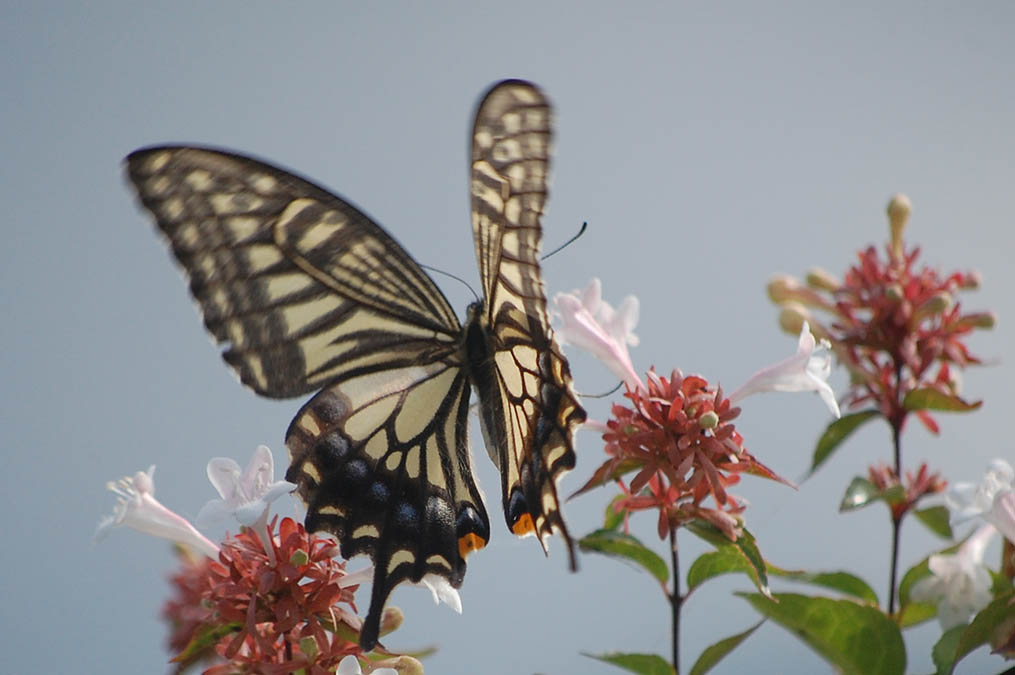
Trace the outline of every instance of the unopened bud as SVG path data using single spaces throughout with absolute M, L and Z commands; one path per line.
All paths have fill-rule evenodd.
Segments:
M 783 307 L 779 314 L 778 320 L 780 328 L 785 332 L 791 335 L 798 335 L 801 331 L 804 321 L 810 321 L 811 317 L 810 313 L 804 306 L 797 303 L 787 303 Z
M 776 304 L 781 304 L 794 299 L 796 293 L 801 287 L 800 282 L 791 276 L 781 275 L 770 280 L 767 286 L 767 292 L 771 301 Z
M 424 672 L 422 663 L 413 657 L 405 655 L 377 661 L 372 664 L 372 668 L 370 672 L 380 668 L 391 668 L 401 675 L 423 675 Z
M 309 558 L 307 552 L 301 549 L 295 549 L 291 555 L 289 561 L 294 566 L 298 567 L 308 564 Z
M 904 292 L 901 286 L 897 283 L 888 285 L 885 289 L 885 296 L 892 301 L 898 302 L 904 299 Z
M 719 415 L 714 411 L 708 411 L 700 416 L 698 419 L 699 426 L 704 429 L 713 429 L 719 424 Z
M 815 289 L 834 292 L 840 289 L 842 285 L 841 282 L 830 273 L 823 269 L 819 268 L 812 268 L 806 275 L 805 280 L 808 286 Z
M 964 275 L 960 281 L 959 288 L 966 290 L 978 290 L 982 282 L 982 277 L 978 271 L 971 271 Z
M 952 307 L 952 298 L 950 294 L 944 291 L 939 291 L 930 298 L 923 302 L 916 310 L 914 316 L 914 320 L 920 320 L 927 317 L 937 316 L 942 314 Z
M 959 326 L 966 327 L 984 329 L 993 329 L 997 321 L 996 315 L 992 312 L 980 312 L 961 316 L 958 322 Z
M 780 276 L 772 279 L 767 286 L 767 291 L 770 298 L 775 304 L 784 305 L 793 302 L 806 306 L 819 308 L 828 311 L 835 311 L 834 306 L 824 297 L 816 291 L 801 284 L 797 279 L 787 276 Z
M 902 235 L 912 210 L 911 202 L 906 195 L 900 193 L 893 196 L 888 205 L 887 212 L 890 221 L 891 239 L 892 250 L 896 257 L 902 258 L 904 251 Z
M 398 629 L 404 620 L 404 616 L 401 610 L 395 606 L 391 606 L 384 609 L 381 617 L 379 635 L 384 636 Z

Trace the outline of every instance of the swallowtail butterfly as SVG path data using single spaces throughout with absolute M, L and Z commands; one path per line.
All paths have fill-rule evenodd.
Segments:
M 539 261 L 551 137 L 551 106 L 540 90 L 529 82 L 510 80 L 493 85 L 478 105 L 472 134 L 470 176 L 473 233 L 484 298 L 469 307 L 464 328 L 436 284 L 387 232 L 351 203 L 292 173 L 248 157 L 209 148 L 177 146 L 150 147 L 129 154 L 126 173 L 186 273 L 207 327 L 242 382 L 260 395 L 277 399 L 316 393 L 299 411 L 285 435 L 291 461 L 287 476 L 307 505 L 307 530 L 326 530 L 337 535 L 343 557 L 368 554 L 375 567 L 370 605 L 360 642 L 368 650 L 376 643 L 383 606 L 395 585 L 435 573 L 459 588 L 465 575 L 467 554 L 486 545 L 490 536 L 488 516 L 472 472 L 467 432 L 470 390 L 476 388 L 487 451 L 502 475 L 502 503 L 508 527 L 517 535 L 535 534 L 545 550 L 552 532 L 560 531 L 575 567 L 574 545 L 562 520 L 556 482 L 575 462 L 573 435 L 586 416 L 572 389 L 569 368 L 550 327 Z

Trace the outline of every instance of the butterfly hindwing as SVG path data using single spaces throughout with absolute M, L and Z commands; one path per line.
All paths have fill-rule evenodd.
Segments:
M 340 374 L 355 369 L 378 370 L 423 360 L 436 360 L 455 349 L 460 328 L 455 314 L 433 282 L 390 236 L 351 204 L 292 174 L 253 159 L 211 149 L 171 146 L 137 150 L 127 158 L 128 174 L 145 206 L 153 215 L 190 280 L 190 288 L 201 309 L 206 326 L 218 342 L 228 346 L 222 355 L 245 384 L 266 397 L 285 398 L 317 391 Z
M 374 373 L 329 386 L 305 405 L 294 419 L 285 437 L 292 459 L 286 479 L 299 485 L 298 492 L 308 506 L 306 525 L 309 531 L 327 530 L 337 535 L 345 559 L 361 553 L 369 555 L 375 566 L 370 608 L 361 633 L 361 644 L 367 649 L 377 641 L 381 611 L 393 587 L 405 580 L 419 582 L 427 573 L 442 576 L 456 589 L 464 580 L 466 554 L 485 545 L 489 538 L 489 521 L 473 477 L 467 438 L 469 382 L 463 370 L 456 365 L 439 363 Z
M 573 433 L 586 417 L 572 389 L 569 367 L 553 336 L 547 311 L 544 284 L 540 273 L 541 219 L 546 200 L 552 127 L 550 104 L 539 89 L 526 81 L 505 81 L 493 87 L 479 104 L 474 122 L 471 164 L 472 219 L 477 256 L 486 300 L 485 311 L 470 314 L 470 325 L 478 325 L 486 338 L 488 358 L 474 377 L 483 403 L 481 410 L 488 451 L 501 470 L 503 505 L 508 526 L 518 535 L 536 534 L 544 548 L 554 529 L 563 535 L 574 567 L 574 547 L 561 515 L 556 483 L 575 464 Z

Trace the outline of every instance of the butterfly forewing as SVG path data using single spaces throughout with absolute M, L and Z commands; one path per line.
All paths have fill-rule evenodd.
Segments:
M 492 362 L 474 366 L 479 373 L 475 378 L 484 404 L 482 408 L 488 451 L 501 470 L 503 504 L 508 525 L 517 534 L 536 533 L 544 547 L 553 530 L 562 532 L 574 567 L 574 549 L 560 512 L 555 482 L 575 464 L 573 433 L 586 417 L 572 389 L 569 368 L 553 337 L 547 312 L 544 286 L 540 272 L 541 218 L 546 200 L 552 125 L 550 104 L 538 88 L 524 81 L 506 81 L 492 88 L 479 105 L 474 123 L 471 162 L 472 221 L 478 262 L 486 300 L 485 312 L 470 317 L 484 332 Z
M 128 172 L 143 204 L 155 217 L 187 275 L 209 332 L 226 347 L 222 357 L 235 369 L 242 381 L 260 394 L 278 398 L 314 392 L 343 373 L 359 369 L 370 371 L 441 358 L 454 349 L 460 328 L 455 314 L 433 282 L 391 237 L 351 204 L 296 176 L 253 159 L 214 150 L 185 147 L 159 147 L 133 152 L 127 159 Z

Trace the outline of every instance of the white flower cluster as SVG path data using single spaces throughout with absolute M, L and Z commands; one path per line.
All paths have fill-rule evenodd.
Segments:
M 1007 461 L 999 459 L 992 462 L 980 483 L 956 483 L 946 496 L 953 527 L 977 519 L 983 523 L 980 528 L 961 544 L 955 553 L 932 555 L 927 561 L 932 575 L 917 582 L 912 588 L 911 597 L 918 602 L 937 604 L 940 624 L 944 630 L 966 623 L 992 600 L 990 572 L 983 563 L 986 547 L 999 531 L 1009 541 L 1015 542 L 1015 472 Z

